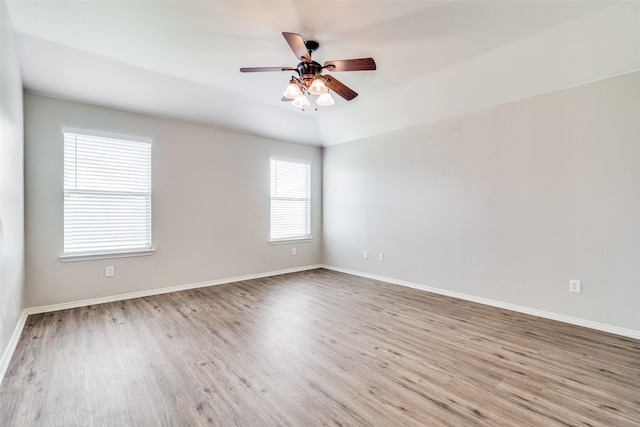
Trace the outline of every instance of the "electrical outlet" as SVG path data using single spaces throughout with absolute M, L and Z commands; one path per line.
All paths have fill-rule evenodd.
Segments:
M 295 247 L 293 249 L 292 247 L 291 254 L 293 256 L 297 255 L 297 251 Z
M 382 261 L 380 262 L 384 261 L 384 255 L 383 253 L 379 253 L 379 258 L 378 256 L 379 261 Z
M 365 260 L 368 259 L 368 252 L 369 251 L 365 250 L 363 252 L 363 257 Z
M 105 273 L 106 277 L 111 277 L 115 276 L 115 270 L 114 266 L 108 266 L 106 267 L 106 271 Z
M 581 281 L 572 279 L 571 281 L 570 279 L 570 286 L 569 288 L 570 292 L 575 293 L 581 293 Z

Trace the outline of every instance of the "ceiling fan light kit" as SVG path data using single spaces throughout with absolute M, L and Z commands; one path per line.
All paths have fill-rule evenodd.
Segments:
M 376 69 L 374 58 L 367 58 L 327 61 L 323 65 L 311 59 L 311 53 L 319 48 L 319 43 L 312 40 L 304 41 L 299 34 L 283 32 L 283 36 L 296 56 L 301 61 L 295 68 L 289 67 L 244 67 L 239 70 L 243 72 L 296 71 L 298 76 L 292 76 L 283 94 L 283 102 L 292 100 L 292 105 L 303 110 L 311 104 L 304 94 L 317 96 L 316 104 L 322 106 L 332 106 L 335 102 L 328 91 L 332 90 L 347 101 L 354 99 L 358 94 L 332 76 L 322 74 L 323 70 L 332 71 L 371 71 Z

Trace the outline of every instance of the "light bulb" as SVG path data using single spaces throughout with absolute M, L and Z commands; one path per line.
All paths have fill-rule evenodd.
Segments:
M 321 94 L 318 98 L 316 102 L 318 105 L 323 106 L 330 106 L 334 104 L 335 102 L 331 95 L 327 92 L 328 93 Z
M 318 75 L 312 82 L 309 88 L 308 87 L 308 92 L 313 95 L 321 95 L 328 92 L 328 88 L 326 86 L 322 77 Z
M 284 97 L 290 99 L 294 99 L 297 97 L 302 95 L 302 92 L 296 83 L 291 82 L 287 87 L 283 94 Z
M 293 106 L 303 109 L 309 106 L 310 106 L 310 102 L 308 100 L 304 95 L 299 95 L 301 96 L 296 97 L 293 102 Z

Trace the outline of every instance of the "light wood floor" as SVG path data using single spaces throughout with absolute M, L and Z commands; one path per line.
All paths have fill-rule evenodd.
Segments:
M 640 341 L 325 270 L 305 272 L 100 305 L 30 316 L 0 390 L 0 426 L 349 426 L 501 426 L 640 426 Z

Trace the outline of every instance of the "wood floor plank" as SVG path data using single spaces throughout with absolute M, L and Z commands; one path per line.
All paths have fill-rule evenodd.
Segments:
M 0 388 L 0 426 L 403 426 L 640 426 L 640 341 L 350 275 L 322 269 L 30 316 Z

